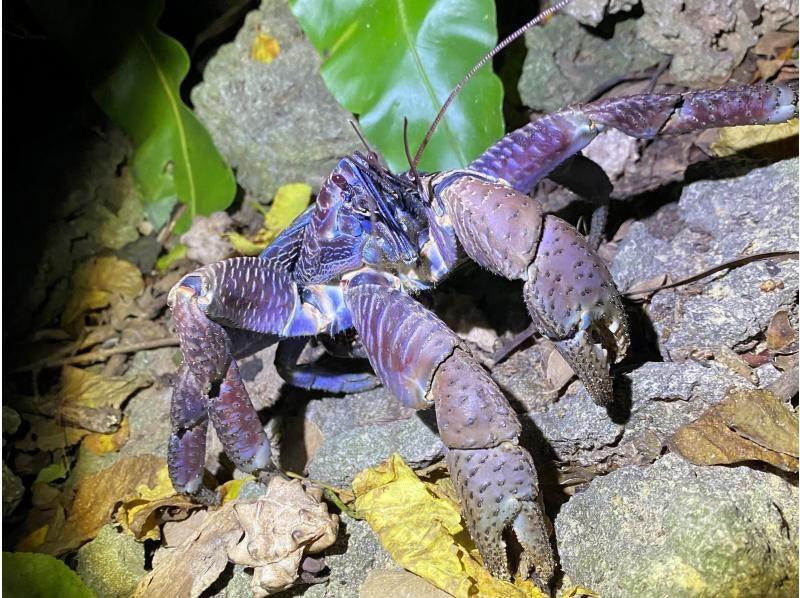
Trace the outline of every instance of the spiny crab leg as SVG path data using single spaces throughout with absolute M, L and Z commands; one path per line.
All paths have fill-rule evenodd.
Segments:
M 270 444 L 240 376 L 236 357 L 276 341 L 279 335 L 316 334 L 319 326 L 314 311 L 301 304 L 296 286 L 282 266 L 274 261 L 257 258 L 237 258 L 207 266 L 185 276 L 171 291 L 168 299 L 185 362 L 179 374 L 173 393 L 172 421 L 173 435 L 170 440 L 168 460 L 171 479 L 178 490 L 190 493 L 200 492 L 205 452 L 206 415 L 214 427 L 227 453 L 238 469 L 247 472 L 269 469 L 271 465 Z
M 554 572 L 555 565 L 544 516 L 539 503 L 537 477 L 531 457 L 518 443 L 520 424 L 502 392 L 449 328 L 422 305 L 393 286 L 396 282 L 388 275 L 361 273 L 349 280 L 345 296 L 356 328 L 374 369 L 382 381 L 403 404 L 420 410 L 435 404 L 440 435 L 448 450 L 447 459 L 451 475 L 460 498 L 469 531 L 492 574 L 508 581 L 512 576 L 535 579 L 544 589 Z M 508 545 L 509 533 L 515 540 Z M 520 554 L 510 553 L 519 548 Z

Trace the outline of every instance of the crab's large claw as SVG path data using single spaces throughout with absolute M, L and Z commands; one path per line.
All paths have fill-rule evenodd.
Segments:
M 546 216 L 535 259 L 528 268 L 527 280 L 524 287 L 525 299 L 531 316 L 539 331 L 554 341 L 556 347 L 580 378 L 593 400 L 600 405 L 606 405 L 613 397 L 609 365 L 624 358 L 629 342 L 627 319 L 617 290 L 606 266 L 589 246 L 587 240 L 567 223 L 553 216 Z
M 583 237 L 567 223 L 553 216 L 543 216 L 541 207 L 537 201 L 517 191 L 504 182 L 484 179 L 477 174 L 463 173 L 460 177 L 451 175 L 434 180 L 435 190 L 447 209 L 452 226 L 468 255 L 481 265 L 507 278 L 525 280 L 524 292 L 529 311 L 539 332 L 550 338 L 581 379 L 595 402 L 606 405 L 612 397 L 609 365 L 625 356 L 628 344 L 627 320 L 618 293 L 608 270 Z
M 552 576 L 555 566 L 543 512 L 540 505 L 536 472 L 530 455 L 516 443 L 521 427 L 506 398 L 488 374 L 463 347 L 458 337 L 432 313 L 402 291 L 392 288 L 389 276 L 360 274 L 352 280 L 346 294 L 356 328 L 374 369 L 384 384 L 406 405 L 419 409 L 435 405 L 440 436 L 448 449 L 448 466 L 462 505 L 467 526 L 489 570 L 500 578 L 531 578 L 544 588 Z

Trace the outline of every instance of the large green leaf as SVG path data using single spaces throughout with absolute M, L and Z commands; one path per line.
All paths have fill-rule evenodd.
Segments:
M 2 559 L 3 576 L 2 585 L 3 594 L 11 598 L 49 598 L 53 597 L 66 598 L 94 598 L 94 594 L 90 591 L 76 573 L 59 560 L 49 555 L 29 553 L 15 553 L 3 552 Z
M 135 178 L 151 208 L 150 215 L 177 199 L 187 204 L 188 210 L 179 228 L 184 228 L 194 214 L 206 214 L 228 207 L 235 196 L 235 182 L 232 173 L 214 146 L 209 134 L 180 98 L 179 87 L 189 68 L 188 54 L 177 41 L 158 30 L 156 25 L 163 8 L 163 0 L 124 1 L 86 0 L 31 0 L 31 6 L 50 35 L 64 43 L 88 81 L 94 98 L 107 115 L 129 135 L 137 149 L 131 165 Z
M 408 118 L 410 148 L 413 155 L 432 120 L 451 90 L 469 69 L 495 45 L 497 35 L 494 3 L 490 0 L 348 0 L 339 1 L 290 0 L 291 7 L 309 37 L 323 57 L 322 75 L 330 91 L 346 109 L 359 115 L 360 125 L 368 141 L 379 149 L 393 170 L 406 170 L 407 164 L 403 144 L 403 117 Z M 503 134 L 501 83 L 488 65 L 474 77 L 446 113 L 422 160 L 422 169 L 435 170 L 463 167 Z

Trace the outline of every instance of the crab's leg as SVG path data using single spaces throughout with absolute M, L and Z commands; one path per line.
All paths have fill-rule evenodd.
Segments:
M 173 435 L 169 445 L 170 475 L 177 488 L 191 493 L 199 491 L 203 465 L 206 423 L 202 416 L 204 409 L 217 432 L 228 456 L 240 470 L 248 472 L 269 468 L 271 447 L 239 374 L 236 356 L 275 341 L 279 335 L 308 335 L 316 333 L 321 325 L 316 310 L 301 302 L 296 285 L 282 266 L 274 260 L 255 258 L 236 258 L 207 266 L 187 275 L 171 291 L 168 299 L 185 361 L 173 393 L 172 421 Z M 252 339 L 260 336 L 254 345 Z
M 357 393 L 374 388 L 381 383 L 372 372 L 359 370 L 358 366 L 362 364 L 369 370 L 369 365 L 362 359 L 324 355 L 312 363 L 298 365 L 298 360 L 308 341 L 308 338 L 293 338 L 279 342 L 275 357 L 275 364 L 278 374 L 288 383 L 297 387 L 334 393 Z
M 501 391 L 449 328 L 432 313 L 408 295 L 393 287 L 395 282 L 389 275 L 362 272 L 349 281 L 345 296 L 356 328 L 375 372 L 396 397 L 407 406 L 422 409 L 435 404 L 440 435 L 448 450 L 447 459 L 450 473 L 461 500 L 468 528 L 487 566 L 493 574 L 508 579 L 511 575 L 534 578 L 544 587 L 555 569 L 545 521 L 539 502 L 536 473 L 531 457 L 517 442 L 520 426 L 514 413 Z M 521 547 L 521 553 L 512 555 L 511 545 Z
M 505 136 L 470 164 L 469 169 L 503 180 L 520 192 L 529 193 L 535 184 L 568 158 L 583 148 L 605 129 L 612 126 L 631 136 L 648 139 L 662 134 L 680 134 L 712 127 L 775 123 L 782 122 L 797 115 L 797 93 L 786 83 L 724 88 L 712 91 L 702 91 L 677 94 L 644 94 L 601 100 L 583 105 L 576 105 L 543 117 Z

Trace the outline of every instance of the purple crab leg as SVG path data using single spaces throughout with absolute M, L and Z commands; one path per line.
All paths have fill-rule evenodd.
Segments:
M 406 406 L 423 409 L 435 404 L 440 435 L 448 450 L 447 459 L 451 475 L 463 506 L 467 526 L 489 570 L 499 578 L 532 578 L 543 587 L 547 586 L 555 567 L 544 516 L 539 503 L 537 478 L 531 457 L 518 443 L 520 424 L 502 392 L 449 328 L 431 312 L 397 288 L 389 275 L 362 272 L 350 280 L 345 295 L 356 328 L 373 367 L 383 383 Z M 514 549 L 506 543 L 510 534 L 515 540 L 510 544 L 520 549 L 520 554 L 510 554 Z
M 269 468 L 271 461 L 269 442 L 239 374 L 235 358 L 276 341 L 279 335 L 316 333 L 320 325 L 313 309 L 301 303 L 296 286 L 285 269 L 273 260 L 257 258 L 236 258 L 202 268 L 185 276 L 171 292 L 168 299 L 185 362 L 173 392 L 172 420 L 173 434 L 169 446 L 170 475 L 176 487 L 192 494 L 200 490 L 207 424 L 203 411 L 215 428 L 228 456 L 240 470 L 248 472 Z
M 616 128 L 631 136 L 648 139 L 662 134 L 680 134 L 715 127 L 783 122 L 797 115 L 797 94 L 788 84 L 781 83 L 727 88 L 678 94 L 644 94 L 601 100 L 583 105 L 576 105 L 543 117 L 503 137 L 469 165 L 468 169 L 505 181 L 518 191 L 529 193 L 537 183 L 565 160 L 583 148 L 607 127 Z
M 314 362 L 307 364 L 298 364 L 298 359 L 308 341 L 306 338 L 292 338 L 280 342 L 275 355 L 275 364 L 278 374 L 288 383 L 297 387 L 334 393 L 357 393 L 372 389 L 381 383 L 371 371 L 356 371 L 358 367 L 362 363 L 369 370 L 369 365 L 362 359 L 324 355 Z
M 205 460 L 208 417 L 204 403 L 201 398 L 202 393 L 198 383 L 188 366 L 183 365 L 178 372 L 171 403 L 171 423 L 172 433 L 169 439 L 168 454 L 168 468 L 173 487 L 180 493 L 197 494 L 201 489 Z

